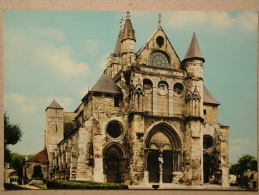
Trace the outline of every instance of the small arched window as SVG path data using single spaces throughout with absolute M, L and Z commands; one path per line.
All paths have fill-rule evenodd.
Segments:
M 144 79 L 143 82 L 143 87 L 145 92 L 150 92 L 152 89 L 153 85 L 152 81 L 148 79 Z
M 206 149 L 207 149 L 213 146 L 213 138 L 209 135 L 204 135 L 203 138 L 203 148 Z
M 158 84 L 158 93 L 161 95 L 167 95 L 168 93 L 168 86 L 167 82 L 163 81 L 160 81 Z

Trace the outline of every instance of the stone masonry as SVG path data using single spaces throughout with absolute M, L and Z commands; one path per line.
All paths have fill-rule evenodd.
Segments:
M 123 183 L 130 185 L 135 185 L 159 183 L 167 183 L 189 185 L 201 185 L 205 183 L 213 183 L 224 186 L 228 186 L 228 126 L 221 125 L 217 119 L 217 111 L 219 104 L 216 99 L 212 96 L 205 86 L 203 72 L 206 67 L 204 58 L 201 53 L 195 33 L 194 33 L 188 50 L 184 59 L 181 61 L 163 29 L 160 23 L 150 39 L 136 52 L 135 47 L 136 39 L 129 13 L 127 13 L 126 19 L 120 30 L 114 52 L 108 57 L 105 72 L 82 99 L 80 104 L 74 112 L 65 112 L 62 106 L 55 99 L 46 109 L 45 146 L 49 160 L 48 177 L 55 179 Z

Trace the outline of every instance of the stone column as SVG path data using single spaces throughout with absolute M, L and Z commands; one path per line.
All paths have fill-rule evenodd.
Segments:
M 95 158 L 94 161 L 95 161 L 94 165 L 93 176 L 93 181 L 98 182 L 104 182 L 103 167 L 103 158 Z
M 173 116 L 173 108 L 174 110 L 173 105 L 173 95 L 174 97 L 173 93 L 173 89 L 169 87 L 168 92 L 169 93 L 168 96 L 169 100 L 168 98 L 168 115 L 169 117 Z
M 135 185 L 140 183 L 143 182 L 144 176 L 144 144 L 143 137 L 139 137 L 139 139 L 136 135 L 137 133 L 141 133 L 144 134 L 144 126 L 143 117 L 139 114 L 134 114 L 131 122 L 130 133 L 131 146 L 132 152 L 131 150 L 132 155 L 130 161 L 130 170 L 131 180 L 132 184 L 136 184 Z
M 227 187 L 229 186 L 229 177 L 228 160 L 228 128 L 230 127 L 226 126 L 221 126 L 221 130 L 223 133 L 223 135 L 221 139 L 221 150 L 220 156 L 221 160 L 221 164 L 220 164 L 222 172 L 222 186 Z
M 149 174 L 147 164 L 148 150 L 149 149 L 145 149 L 144 154 L 144 174 L 143 183 L 148 184 L 149 182 Z
M 201 124 L 199 120 L 198 119 L 196 120 L 191 120 L 187 122 L 186 138 L 185 141 L 187 143 L 185 150 L 185 167 L 184 180 L 189 184 L 193 185 L 200 184 L 202 183 L 202 179 L 201 177 L 203 168 L 202 165 L 201 160 L 202 160 L 201 156 L 203 151 L 203 149 L 201 146 Z
M 153 115 L 158 115 L 159 109 L 157 106 L 157 95 L 158 91 L 157 87 L 153 87 Z

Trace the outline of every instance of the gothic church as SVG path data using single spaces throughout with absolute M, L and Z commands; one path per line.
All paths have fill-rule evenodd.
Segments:
M 224 186 L 228 186 L 228 126 L 221 125 L 217 119 L 217 109 L 220 104 L 205 87 L 203 71 L 206 67 L 204 58 L 201 53 L 195 33 L 193 36 L 184 59 L 180 59 L 164 31 L 160 23 L 150 39 L 139 50 L 135 50 L 136 39 L 130 16 L 128 11 L 124 24 L 121 23 L 121 27 L 114 52 L 108 57 L 105 72 L 82 99 L 80 104 L 74 112 L 65 112 L 62 106 L 54 100 L 45 110 L 45 149 L 27 160 L 27 171 L 37 164 L 37 167 L 44 165 L 44 176 L 55 179 L 123 183 L 129 185 L 147 185 L 157 183 L 162 183 L 185 185 L 202 185 L 208 183 L 213 183 Z M 32 177 L 32 171 L 26 176 Z M 44 159 L 43 163 L 39 159 Z

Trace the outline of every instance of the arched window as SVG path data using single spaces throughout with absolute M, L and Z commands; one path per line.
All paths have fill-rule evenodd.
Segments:
M 168 89 L 168 85 L 166 81 L 160 81 L 158 84 L 158 90 L 161 91 L 167 91 Z
M 152 89 L 153 85 L 152 81 L 148 79 L 144 79 L 143 82 L 143 86 L 145 93 L 148 92 L 150 92 Z
M 166 53 L 165 53 L 161 51 L 156 51 L 152 52 L 149 58 L 149 65 L 154 66 L 160 66 L 162 67 L 169 66 L 169 59 Z
M 169 93 L 168 89 L 168 85 L 166 81 L 161 81 L 158 84 L 157 104 L 157 108 L 160 108 L 156 110 L 158 111 L 157 112 L 156 114 L 164 116 L 168 116 L 169 110 L 169 106 L 168 108 L 169 104 L 169 99 L 168 95 Z
M 206 149 L 207 149 L 213 146 L 213 138 L 209 135 L 204 135 L 203 138 L 203 148 Z
M 153 105 L 153 85 L 152 81 L 148 79 L 144 79 L 143 82 L 144 94 L 143 107 L 144 111 L 148 113 L 152 113 Z

